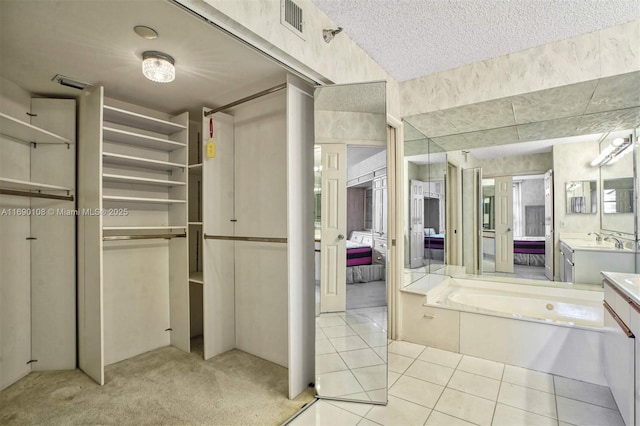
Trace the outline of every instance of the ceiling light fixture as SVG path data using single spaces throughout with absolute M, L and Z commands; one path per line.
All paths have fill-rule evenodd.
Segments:
M 162 83 L 167 83 L 173 81 L 175 78 L 174 58 L 164 53 L 156 51 L 147 51 L 142 53 L 142 71 L 145 77 L 152 81 Z
M 327 43 L 330 43 L 336 35 L 340 33 L 343 29 L 342 27 L 338 27 L 338 28 L 333 30 L 331 29 L 323 29 L 322 33 L 324 41 Z

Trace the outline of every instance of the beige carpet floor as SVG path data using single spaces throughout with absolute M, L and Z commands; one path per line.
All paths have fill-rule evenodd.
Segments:
M 0 392 L 0 424 L 96 425 L 279 425 L 313 399 L 313 389 L 309 389 L 294 400 L 287 400 L 288 378 L 287 369 L 238 350 L 233 350 L 206 361 L 202 360 L 202 350 L 186 353 L 172 347 L 164 347 L 109 366 L 105 370 L 106 385 L 100 386 L 79 370 L 34 372 Z

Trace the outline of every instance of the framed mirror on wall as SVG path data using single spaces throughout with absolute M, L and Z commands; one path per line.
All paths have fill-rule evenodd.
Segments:
M 593 214 L 597 213 L 597 182 L 595 179 L 590 181 L 571 181 L 566 183 L 566 214 Z
M 316 397 L 379 404 L 387 404 L 387 275 L 389 259 L 388 253 L 387 228 L 388 216 L 386 82 L 365 83 L 316 87 L 315 92 L 315 182 L 316 208 L 321 210 L 316 224 Z

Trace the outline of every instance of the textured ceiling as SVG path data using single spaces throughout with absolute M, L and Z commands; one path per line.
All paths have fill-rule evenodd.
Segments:
M 640 18 L 640 3 L 636 0 L 449 0 L 351 0 L 347 1 L 331 0 L 311 0 L 314 4 L 338 25 L 344 27 L 344 32 L 399 82 L 461 66 L 628 22 Z

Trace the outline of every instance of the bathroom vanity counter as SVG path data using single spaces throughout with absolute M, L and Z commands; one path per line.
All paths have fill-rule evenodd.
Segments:
M 591 239 L 565 238 L 561 238 L 560 242 L 565 244 L 569 247 L 574 250 L 597 251 L 603 252 L 628 253 L 633 253 L 633 251 L 627 248 L 619 249 L 616 248 L 614 243 L 606 241 L 598 242 Z
M 640 307 L 640 274 L 612 272 L 604 272 L 603 270 L 602 274 L 606 279 L 609 282 L 619 290 L 639 307 Z
M 640 383 L 640 275 L 636 274 L 609 272 L 602 272 L 604 279 L 604 319 L 605 329 L 603 343 L 604 372 L 617 405 L 626 425 L 638 425 L 640 418 L 640 392 L 636 391 Z
M 602 242 L 598 243 L 592 240 L 580 239 L 560 239 L 560 281 L 587 284 L 601 284 L 601 271 L 611 271 L 623 273 L 631 273 L 635 271 L 635 254 L 633 250 L 627 249 L 617 249 L 611 242 Z

